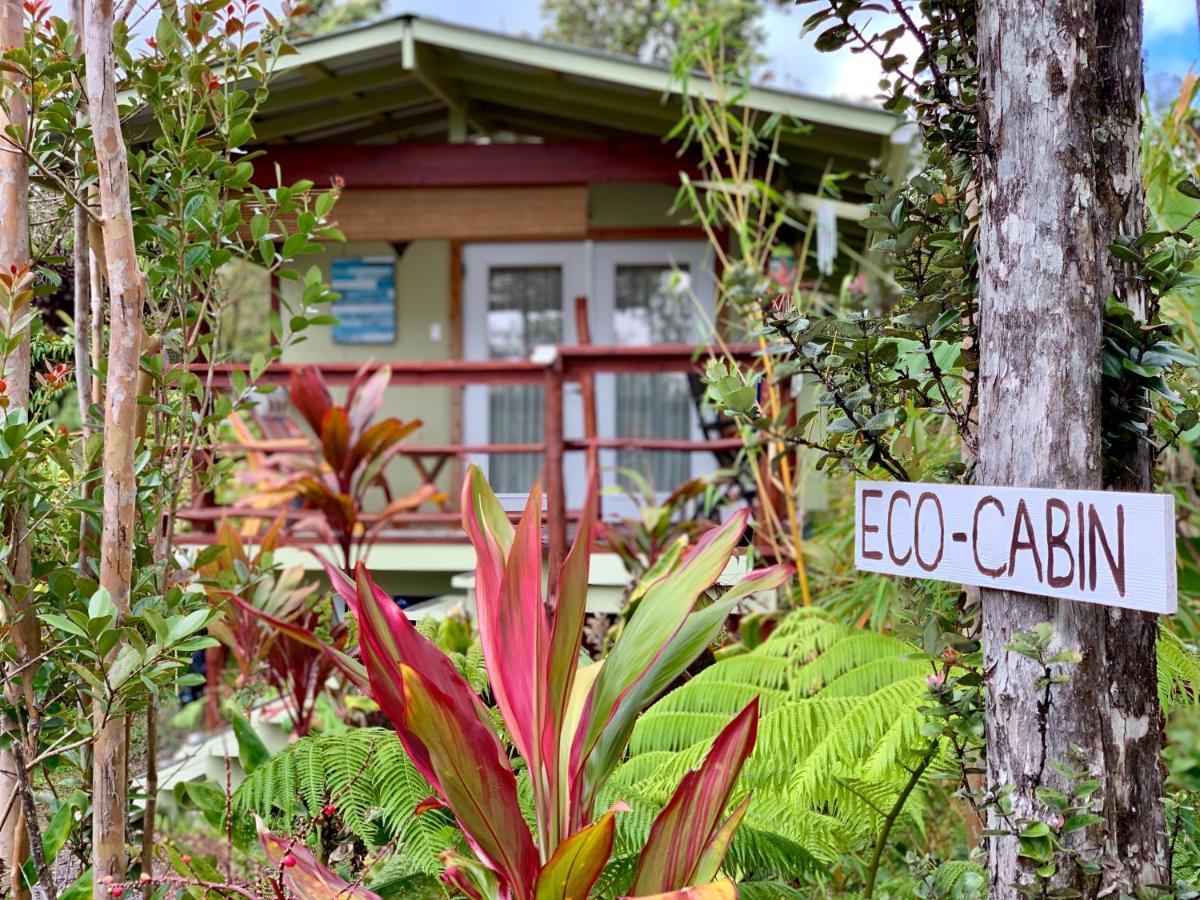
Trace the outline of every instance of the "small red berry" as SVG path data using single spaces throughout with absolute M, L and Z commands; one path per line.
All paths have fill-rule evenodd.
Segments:
M 192 861 L 191 856 L 187 854 L 183 854 L 180 858 L 181 862 L 185 865 L 190 865 Z
M 286 853 L 281 860 L 283 866 L 288 867 L 294 867 L 297 863 L 296 857 L 290 853 Z
M 335 806 L 332 804 L 326 804 L 322 810 L 323 814 L 327 819 L 335 817 L 337 811 Z
M 120 885 L 114 885 L 110 890 L 111 896 L 115 898 L 119 898 L 123 895 L 124 891 L 123 887 Z

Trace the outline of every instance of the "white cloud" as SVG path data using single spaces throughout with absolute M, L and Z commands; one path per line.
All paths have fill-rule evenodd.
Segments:
M 1144 8 L 1144 28 L 1146 37 L 1150 38 L 1185 33 L 1194 34 L 1197 28 L 1197 12 L 1194 0 L 1146 0 Z
M 762 23 L 768 35 L 764 50 L 770 61 L 769 68 L 777 85 L 818 95 L 862 102 L 877 102 L 881 71 L 877 59 L 869 53 L 852 53 L 847 49 L 831 53 L 818 51 L 813 45 L 816 34 L 800 35 L 802 24 L 808 13 L 803 7 L 799 10 L 773 7 L 764 14 Z M 894 52 L 907 53 L 911 58 L 917 51 L 917 41 L 907 34 L 896 43 Z M 875 23 L 873 30 L 890 26 L 889 22 Z

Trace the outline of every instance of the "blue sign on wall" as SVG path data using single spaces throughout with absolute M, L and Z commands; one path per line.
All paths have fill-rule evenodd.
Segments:
M 389 257 L 362 257 L 358 258 L 335 258 L 331 263 L 331 288 L 341 296 L 331 305 L 331 311 L 339 320 L 332 333 L 334 342 L 344 344 L 392 344 L 396 342 L 395 258 Z

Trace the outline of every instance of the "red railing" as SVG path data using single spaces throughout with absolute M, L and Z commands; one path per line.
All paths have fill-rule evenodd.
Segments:
M 563 558 L 566 548 L 568 519 L 578 518 L 578 511 L 567 511 L 563 471 L 564 454 L 582 452 L 593 455 L 600 450 L 634 450 L 684 452 L 737 450 L 742 442 L 734 437 L 707 439 L 604 438 L 595 434 L 595 419 L 585 408 L 594 402 L 591 381 L 598 374 L 701 372 L 709 359 L 718 356 L 744 363 L 754 358 L 759 348 L 746 344 L 706 347 L 679 344 L 643 347 L 580 345 L 556 347 L 540 361 L 406 361 L 389 363 L 392 385 L 465 387 L 527 384 L 544 386 L 544 434 L 541 442 L 517 444 L 409 444 L 401 453 L 413 460 L 422 479 L 432 485 L 448 461 L 475 455 L 504 454 L 545 454 L 544 486 L 546 491 L 548 552 L 552 563 Z M 564 385 L 579 382 L 585 410 L 585 437 L 568 439 L 564 433 Z M 294 452 L 307 446 L 302 440 L 265 440 L 251 444 L 231 443 L 216 447 L 217 453 L 263 452 Z M 421 511 L 404 514 L 396 521 L 398 525 L 425 526 L 454 525 L 459 514 L 444 507 L 438 511 Z M 180 517 L 198 524 L 209 523 L 223 515 L 265 515 L 261 511 L 235 507 L 185 509 Z M 360 369 L 359 363 L 327 363 L 320 366 L 326 381 L 334 386 L 348 384 Z M 287 384 L 297 364 L 273 364 L 260 376 L 259 383 Z M 217 365 L 212 373 L 214 389 L 232 386 L 232 372 L 245 369 L 244 365 Z M 193 532 L 180 537 L 184 542 L 207 543 L 212 535 Z M 403 531 L 384 539 L 404 541 Z M 286 512 L 298 518 L 305 511 L 297 510 Z

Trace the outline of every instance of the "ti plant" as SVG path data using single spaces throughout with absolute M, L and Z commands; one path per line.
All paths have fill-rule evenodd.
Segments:
M 619 805 L 596 816 L 597 794 L 621 760 L 639 713 L 668 687 L 716 636 L 733 605 L 752 592 L 776 589 L 791 576 L 790 566 L 775 566 L 750 573 L 714 603 L 696 610 L 697 600 L 724 570 L 746 526 L 745 512 L 706 534 L 675 567 L 656 580 L 603 663 L 579 665 L 592 541 L 588 514 L 559 573 L 557 593 L 547 605 L 542 588 L 541 496 L 536 487 L 515 530 L 478 468 L 471 468 L 463 489 L 464 525 L 477 554 L 476 583 L 479 633 L 495 700 L 511 741 L 524 763 L 533 796 L 533 835 L 518 803 L 518 778 L 487 708 L 445 655 L 419 633 L 360 563 L 353 582 L 327 564 L 332 583 L 358 617 L 364 667 L 338 654 L 341 665 L 367 687 L 395 727 L 414 764 L 435 789 L 434 803 L 452 811 L 476 859 L 449 854 L 443 878 L 475 900 L 543 900 L 587 897 L 611 856 Z M 753 700 L 719 733 L 700 768 L 686 774 L 654 824 L 640 858 L 631 891 L 640 896 L 716 898 L 737 896 L 731 881 L 717 880 L 725 854 L 749 803 L 747 796 L 726 816 L 740 770 L 756 741 L 759 709 Z
M 276 638 L 270 642 L 265 654 L 267 684 L 278 692 L 297 735 L 304 736 L 311 730 L 319 696 L 337 667 L 334 657 L 324 650 L 316 635 L 323 634 L 330 642 L 324 645 L 339 653 L 350 641 L 350 632 L 344 622 L 329 622 L 329 609 L 305 602 L 285 609 L 270 610 L 264 605 L 259 605 L 256 598 L 247 598 L 233 592 L 224 592 L 224 597 L 248 619 L 254 619 L 277 632 Z
M 384 529 L 400 515 L 435 497 L 435 488 L 426 484 L 405 496 L 393 497 L 385 475 L 388 466 L 401 449 L 402 441 L 421 426 L 421 420 L 403 421 L 393 416 L 376 421 L 392 371 L 385 366 L 370 374 L 366 365 L 356 375 L 349 388 L 345 405 L 337 405 L 333 400 L 319 367 L 303 367 L 294 371 L 289 389 L 291 401 L 319 439 L 316 461 L 289 456 L 280 464 L 281 476 L 258 500 L 276 503 L 299 497 L 318 513 L 304 519 L 294 527 L 315 530 L 321 538 L 340 549 L 342 570 L 348 575 Z M 367 493 L 376 486 L 383 491 L 387 503 L 379 513 L 366 513 Z
M 681 552 L 715 524 L 713 507 L 718 500 L 716 486 L 708 478 L 697 478 L 686 481 L 661 500 L 640 472 L 626 469 L 620 471 L 630 484 L 619 489 L 634 503 L 638 514 L 625 519 L 618 525 L 601 523 L 603 540 L 621 560 L 632 581 L 631 593 L 626 602 L 634 603 L 648 577 L 670 568 L 678 561 Z
M 217 542 L 197 559 L 197 570 L 204 582 L 211 603 L 222 612 L 222 617 L 209 624 L 209 631 L 232 655 L 238 667 L 238 689 L 251 684 L 277 641 L 281 639 L 281 633 L 227 598 L 234 593 L 247 604 L 284 620 L 299 615 L 316 589 L 315 583 L 302 583 L 305 569 L 298 565 L 279 572 L 273 564 L 273 557 L 284 522 L 280 515 L 258 540 L 256 553 L 249 553 L 236 527 L 226 518 L 218 524 L 216 534 Z

